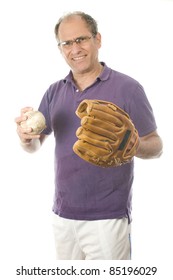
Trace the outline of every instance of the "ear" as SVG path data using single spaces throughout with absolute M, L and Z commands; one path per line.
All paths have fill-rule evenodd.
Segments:
M 101 39 L 101 34 L 98 32 L 95 37 L 96 41 L 97 41 L 98 47 L 99 49 L 101 47 L 101 43 L 102 39 L 101 41 L 102 37 Z
M 60 46 L 57 45 L 57 47 L 61 54 L 62 54 L 62 50 Z
M 58 46 L 59 41 L 58 37 L 55 37 L 57 43 L 57 47 L 60 52 L 61 52 L 61 50 L 60 46 Z

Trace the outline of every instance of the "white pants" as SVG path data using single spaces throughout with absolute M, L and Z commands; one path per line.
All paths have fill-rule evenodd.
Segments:
M 56 257 L 59 260 L 129 260 L 131 257 L 130 230 L 130 225 L 127 218 L 117 219 L 113 219 L 90 221 L 82 221 L 67 219 L 62 218 L 55 214 L 53 214 L 53 226 L 55 239 Z

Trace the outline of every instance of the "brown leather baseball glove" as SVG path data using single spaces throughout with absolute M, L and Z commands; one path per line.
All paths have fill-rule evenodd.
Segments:
M 139 141 L 138 133 L 133 124 L 128 114 L 123 110 L 116 105 L 110 102 L 99 100 L 83 100 L 79 105 L 76 111 L 77 116 L 81 119 L 81 126 L 77 129 L 76 134 L 78 138 L 73 147 L 73 151 L 80 157 L 86 161 L 98 166 L 105 167 L 115 167 L 130 162 L 135 154 Z

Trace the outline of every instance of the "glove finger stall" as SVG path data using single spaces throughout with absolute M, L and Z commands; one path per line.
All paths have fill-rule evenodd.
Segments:
M 119 132 L 119 134 L 122 130 L 122 128 L 116 126 L 110 123 L 104 122 L 101 120 L 94 118 L 96 119 L 86 116 L 82 118 L 81 123 L 82 127 L 84 127 L 87 131 L 87 129 L 94 132 L 96 134 L 98 134 L 106 137 L 113 140 L 116 140 L 117 138 L 116 134 Z
M 105 137 L 94 133 L 92 131 L 86 130 L 82 127 L 79 127 L 76 132 L 76 136 L 77 136 L 79 140 L 82 140 L 94 146 L 100 147 L 109 151 L 112 151 L 113 149 L 112 147 L 113 145 L 115 149 L 115 145 L 117 148 L 119 144 L 118 138 L 116 141 L 109 140 Z

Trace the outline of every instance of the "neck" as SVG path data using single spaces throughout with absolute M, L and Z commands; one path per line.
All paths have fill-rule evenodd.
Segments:
M 80 91 L 83 91 L 84 89 L 92 84 L 100 74 L 102 72 L 103 66 L 99 63 L 94 69 L 88 72 L 78 74 L 74 73 L 76 74 L 73 73 L 73 79 L 76 85 Z

